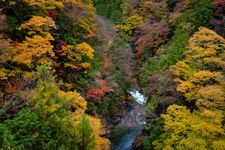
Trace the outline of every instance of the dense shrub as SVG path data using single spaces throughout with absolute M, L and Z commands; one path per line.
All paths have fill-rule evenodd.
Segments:
M 185 11 L 181 14 L 177 20 L 177 21 L 173 34 L 170 41 L 163 47 L 162 52 L 163 53 L 158 56 L 150 57 L 143 66 L 142 68 L 141 81 L 147 81 L 148 76 L 155 73 L 160 71 L 164 71 L 166 69 L 171 65 L 175 64 L 178 61 L 183 58 L 183 54 L 185 50 L 185 48 L 188 43 L 189 38 L 191 34 L 195 31 L 196 31 L 199 26 L 208 26 L 209 24 L 209 19 L 212 18 L 211 0 L 202 0 L 204 1 L 199 1 L 195 2 L 191 8 Z
M 122 16 L 123 12 L 123 9 L 122 4 L 123 6 L 123 1 L 121 0 L 106 0 L 108 1 L 102 0 L 94 0 L 94 4 L 98 13 L 99 14 L 106 17 L 107 18 L 111 20 L 116 23 L 121 22 L 122 20 L 123 14 Z

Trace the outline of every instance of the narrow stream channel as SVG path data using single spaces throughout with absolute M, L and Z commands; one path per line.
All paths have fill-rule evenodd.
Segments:
M 125 126 L 130 129 L 128 133 L 125 134 L 115 146 L 114 149 L 117 150 L 131 150 L 132 146 L 132 144 L 136 138 L 140 135 L 143 129 L 143 125 L 145 124 L 144 120 L 142 119 L 141 112 L 142 105 L 145 104 L 146 100 L 146 97 L 142 94 L 136 90 L 132 90 L 128 92 L 134 97 L 135 101 L 135 102 L 132 108 L 124 118 L 122 119 L 121 124 Z

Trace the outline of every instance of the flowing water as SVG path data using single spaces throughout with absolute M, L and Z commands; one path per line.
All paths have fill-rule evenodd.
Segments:
M 130 131 L 124 135 L 121 139 L 117 139 L 120 141 L 113 144 L 113 149 L 118 150 L 130 150 L 132 146 L 132 144 L 137 137 L 137 136 L 141 134 L 143 127 L 145 123 L 142 118 L 141 112 L 142 106 L 146 101 L 146 98 L 141 93 L 136 90 L 129 90 L 128 92 L 134 97 L 135 101 L 132 105 L 130 110 L 123 115 L 121 120 L 118 126 L 120 126 L 124 127 Z M 103 39 L 103 45 L 99 45 L 100 47 L 96 49 L 100 49 L 99 54 L 105 53 L 109 53 L 111 47 L 115 40 L 119 36 L 116 31 L 113 24 L 105 19 L 104 17 L 98 16 L 97 17 L 97 21 L 98 27 L 97 34 L 99 37 L 99 39 Z M 124 72 L 132 72 L 132 68 L 135 63 L 134 54 L 132 53 L 132 49 L 129 43 L 124 47 L 118 47 L 116 48 L 121 48 L 124 50 L 117 49 L 116 53 L 111 57 L 112 61 L 117 61 L 117 63 L 120 63 L 121 70 L 125 69 L 123 68 L 129 69 Z M 134 81 L 130 75 L 124 74 L 128 80 L 130 84 L 136 84 L 135 79 Z M 128 60 L 125 62 L 123 61 Z M 110 61 L 110 56 L 109 59 Z M 114 58 L 115 60 L 112 59 Z
M 132 144 L 137 137 L 138 136 L 140 135 L 143 129 L 143 126 L 145 123 L 142 118 L 141 114 L 141 110 L 143 103 L 144 105 L 146 101 L 146 97 L 142 94 L 136 90 L 132 90 L 128 92 L 134 97 L 135 101 L 135 102 L 132 107 L 132 108 L 124 118 L 122 119 L 120 124 L 130 129 L 128 133 L 126 133 L 114 147 L 115 150 L 131 150 L 132 146 Z
M 134 97 L 135 101 L 141 105 L 143 105 L 146 101 L 147 99 L 143 94 L 136 90 L 132 90 L 128 92 Z

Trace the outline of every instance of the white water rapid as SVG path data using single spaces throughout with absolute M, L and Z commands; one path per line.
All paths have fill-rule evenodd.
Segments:
M 132 146 L 132 144 L 135 140 L 141 133 L 143 129 L 143 125 L 146 123 L 144 122 L 141 116 L 141 111 L 142 105 L 146 103 L 147 98 L 137 90 L 132 90 L 128 91 L 134 98 L 136 102 L 134 104 L 132 108 L 122 120 L 121 123 L 123 125 L 130 129 L 130 131 L 123 136 L 120 140 L 119 143 L 116 144 L 114 148 L 116 150 L 131 150 Z

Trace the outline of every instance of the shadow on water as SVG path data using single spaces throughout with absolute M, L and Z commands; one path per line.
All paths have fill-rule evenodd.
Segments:
M 142 131 L 143 127 L 137 127 L 132 129 L 131 129 L 127 134 L 123 136 L 118 144 L 118 145 L 115 146 L 115 150 L 130 150 L 132 146 L 132 144 L 138 135 L 140 135 Z
M 142 106 L 146 102 L 147 98 L 142 94 L 136 90 L 129 90 L 131 91 L 127 91 L 134 97 L 135 101 L 135 104 L 134 102 L 132 109 L 128 112 L 126 116 L 123 117 L 120 124 L 119 125 L 129 129 L 120 139 L 119 141 L 114 144 L 113 149 L 116 150 L 131 150 L 132 146 L 132 144 L 135 140 L 141 133 L 143 129 L 143 127 L 145 123 L 142 118 L 141 114 L 141 110 Z

